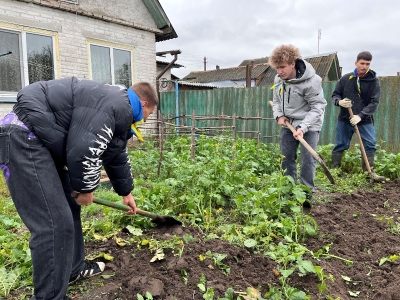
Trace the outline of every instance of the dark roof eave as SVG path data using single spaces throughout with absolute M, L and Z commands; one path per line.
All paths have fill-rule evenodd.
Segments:
M 156 42 L 172 39 L 178 37 L 169 19 L 161 5 L 159 0 L 142 0 L 144 4 L 148 10 L 154 21 L 158 29 L 162 31 L 161 33 L 156 33 L 156 39 L 155 37 Z
M 164 32 L 160 33 L 156 33 L 156 42 L 159 42 L 168 40 L 173 39 L 178 37 L 178 36 L 173 27 L 174 26 L 170 26 L 160 29 Z

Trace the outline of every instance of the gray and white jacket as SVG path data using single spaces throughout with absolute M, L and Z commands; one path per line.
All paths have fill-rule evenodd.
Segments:
M 321 83 L 321 77 L 317 75 L 311 64 L 304 60 L 299 58 L 296 62 L 295 66 L 296 70 L 296 78 L 287 80 L 283 80 L 276 74 L 272 88 L 273 90 L 273 114 L 276 121 L 280 116 L 285 116 L 289 118 L 290 122 L 294 127 L 301 128 L 304 133 L 308 131 L 320 131 L 323 123 L 325 108 L 327 104 L 325 100 Z

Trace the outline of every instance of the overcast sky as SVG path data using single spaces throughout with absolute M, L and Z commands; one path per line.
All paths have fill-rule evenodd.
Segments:
M 204 69 L 204 57 L 207 57 L 207 70 L 215 69 L 218 64 L 222 69 L 237 66 L 244 60 L 269 56 L 274 48 L 282 44 L 292 44 L 299 48 L 302 56 L 318 55 L 318 29 L 321 29 L 321 38 L 319 42 L 319 54 L 337 52 L 340 64 L 343 69 L 343 74 L 353 70 L 356 56 L 360 51 L 366 50 L 371 52 L 373 56 L 371 67 L 380 76 L 393 76 L 400 72 L 400 0 L 293 0 L 159 0 L 179 38 L 157 43 L 157 51 L 182 50 L 176 62 L 185 66 L 185 68 L 173 69 L 173 74 L 181 78 L 193 71 L 200 71 Z M 174 57 L 168 54 L 163 61 L 171 61 Z

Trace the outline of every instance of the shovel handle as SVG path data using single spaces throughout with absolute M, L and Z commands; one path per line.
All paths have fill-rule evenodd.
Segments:
M 372 174 L 372 172 L 365 149 L 363 145 L 362 139 L 357 125 L 354 125 L 354 128 L 357 135 L 360 146 L 360 147 L 365 164 L 366 167 L 369 174 Z M 351 119 L 354 115 L 351 106 L 348 109 L 350 117 Z
M 325 174 L 329 180 L 332 184 L 336 184 L 324 161 L 320 155 L 305 141 L 303 137 L 298 136 L 297 139 L 308 151 L 321 166 L 322 167 Z M 294 134 L 297 130 L 289 123 L 291 122 L 286 121 L 285 124 Z M 269 101 L 270 106 L 273 107 L 273 102 Z
M 132 208 L 128 206 L 103 199 L 99 198 L 94 198 L 93 202 L 101 205 L 106 206 L 120 210 L 124 211 L 128 211 L 132 209 Z M 157 217 L 157 215 L 153 213 L 139 209 L 137 209 L 136 213 L 143 216 L 148 217 L 153 219 Z
M 107 200 L 99 198 L 94 198 L 93 202 L 97 204 L 98 204 L 109 207 L 124 211 L 126 212 L 132 209 L 131 207 L 121 204 Z M 137 209 L 136 213 L 140 215 L 154 219 L 158 217 L 159 216 L 155 214 L 150 212 L 139 209 Z M 79 192 L 73 191 L 71 194 L 72 197 L 76 198 Z
M 298 140 L 311 154 L 318 162 L 321 162 L 322 160 L 320 156 L 318 154 L 303 138 L 303 137 L 298 136 L 297 138 Z M 286 121 L 285 123 L 288 128 L 293 132 L 291 133 L 296 133 L 296 129 L 291 125 L 289 121 Z M 269 101 L 270 106 L 273 107 L 273 102 L 271 101 Z

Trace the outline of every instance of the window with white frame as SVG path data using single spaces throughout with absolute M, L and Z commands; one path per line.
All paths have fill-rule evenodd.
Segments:
M 91 69 L 92 79 L 101 82 L 111 84 L 122 84 L 128 87 L 132 85 L 132 54 L 130 50 L 120 49 L 114 47 L 92 44 L 90 44 Z
M 53 42 L 53 37 L 49 36 L 25 32 L 20 32 L 0 29 L 0 85 L 0 92 L 17 92 L 23 87 L 34 82 L 42 80 L 50 80 L 55 78 Z M 8 55 L 1 55 L 8 52 Z

